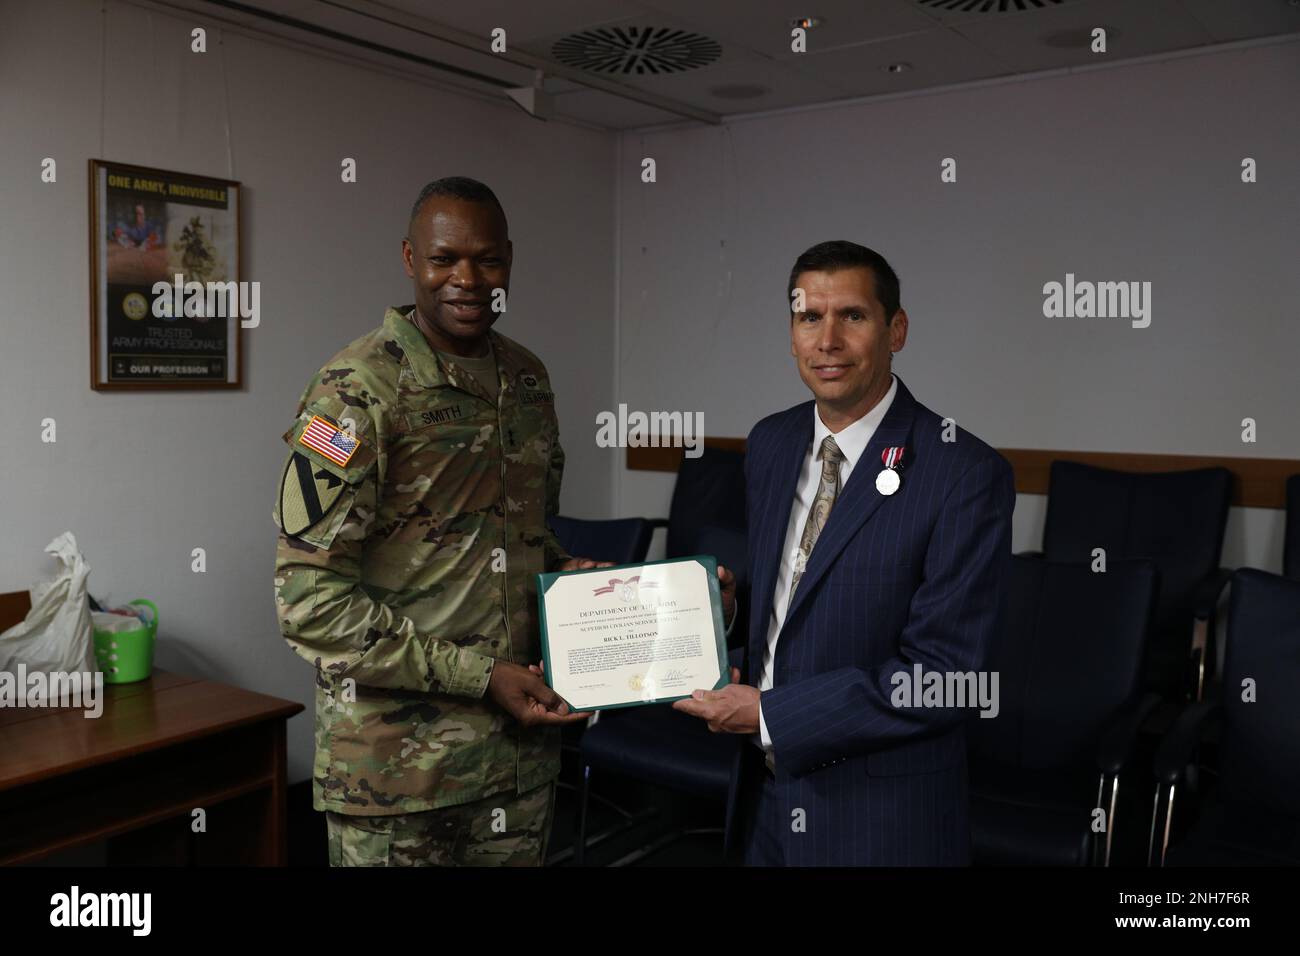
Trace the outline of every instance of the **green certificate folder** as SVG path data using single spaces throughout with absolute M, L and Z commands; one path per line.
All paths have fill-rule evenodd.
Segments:
M 678 559 L 537 575 L 541 636 L 547 683 L 576 711 L 590 711 L 672 701 L 689 697 L 696 688 L 717 689 L 730 683 L 717 562 L 713 556 L 697 555 Z

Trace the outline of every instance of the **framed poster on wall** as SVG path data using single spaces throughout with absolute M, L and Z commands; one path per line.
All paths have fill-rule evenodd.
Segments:
M 257 285 L 242 281 L 240 233 L 240 183 L 94 159 L 90 160 L 91 389 L 117 389 L 238 388 L 242 385 L 241 321 L 257 324 Z

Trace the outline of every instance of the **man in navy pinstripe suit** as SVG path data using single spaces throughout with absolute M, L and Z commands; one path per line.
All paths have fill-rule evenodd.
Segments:
M 975 679 L 1003 617 L 1015 494 L 1011 467 L 994 449 L 917 402 L 891 369 L 892 355 L 905 346 L 909 318 L 899 305 L 899 280 L 882 256 L 853 242 L 819 243 L 798 258 L 790 276 L 792 356 L 814 399 L 759 421 L 748 437 L 745 461 L 752 613 L 744 667 L 722 691 L 700 691 L 673 706 L 707 721 L 711 730 L 740 735 L 727 819 L 728 851 L 751 865 L 967 865 L 970 859 L 965 724 L 969 712 L 950 696 L 922 697 L 914 678 Z M 723 574 L 725 614 L 734 621 L 734 578 Z

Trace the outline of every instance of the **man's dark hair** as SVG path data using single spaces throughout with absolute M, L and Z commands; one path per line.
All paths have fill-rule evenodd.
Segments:
M 504 210 L 496 196 L 490 188 L 481 182 L 467 177 L 451 176 L 433 181 L 424 186 L 412 207 L 408 228 L 408 235 L 412 224 L 426 200 L 434 196 L 451 197 L 471 202 L 494 206 L 501 215 L 503 222 L 507 221 Z
M 798 257 L 790 274 L 787 292 L 787 306 L 791 305 L 797 278 L 802 272 L 815 271 L 833 272 L 840 269 L 856 267 L 869 267 L 874 274 L 876 295 L 884 309 L 886 325 L 891 324 L 893 315 L 900 310 L 900 282 L 894 270 L 880 254 L 864 246 L 849 241 L 837 240 L 820 243 L 808 249 Z

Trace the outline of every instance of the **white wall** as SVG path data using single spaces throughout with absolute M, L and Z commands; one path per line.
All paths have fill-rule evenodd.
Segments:
M 899 273 L 911 331 L 894 367 L 919 400 L 996 446 L 1011 447 L 1300 458 L 1300 418 L 1296 414 L 1300 286 L 1300 193 L 1294 160 L 1300 153 L 1300 43 L 1288 43 L 1104 70 L 740 120 L 718 127 L 625 133 L 620 143 L 620 303 L 618 399 L 634 409 L 704 410 L 706 434 L 742 437 L 760 417 L 809 398 L 789 355 L 786 279 L 797 253 L 820 240 L 847 238 L 881 251 Z M 1045 319 L 1042 286 L 1069 273 L 1078 279 L 1152 282 L 1151 327 L 1136 330 L 1126 319 Z M 1280 569 L 1281 511 L 1234 508 L 1224 554 L 1227 564 Z M 620 514 L 666 515 L 673 477 L 619 470 L 616 505 Z M 1044 498 L 1021 495 L 1016 512 L 1015 548 L 1040 545 Z M 1238 166 L 1247 155 L 1259 163 L 1259 183 L 1243 185 Z M 939 182 L 943 157 L 959 163 L 956 184 Z M 658 182 L 640 182 L 641 158 L 656 159 Z M 1241 420 L 1258 421 L 1258 443 L 1241 443 Z
M 71 529 L 92 568 L 91 593 L 119 600 L 149 596 L 162 608 L 158 665 L 305 702 L 310 710 L 290 722 L 291 780 L 309 776 L 311 671 L 280 639 L 271 598 L 275 530 L 270 513 L 296 400 L 313 372 L 344 344 L 380 323 L 385 306 L 413 300 L 398 251 L 411 204 L 423 183 L 442 175 L 467 174 L 491 184 L 508 212 L 515 251 L 510 310 L 497 327 L 537 352 L 552 373 L 568 462 L 562 505 L 569 514 L 600 515 L 611 509 L 608 459 L 575 426 L 609 405 L 612 383 L 614 137 L 529 118 L 510 104 L 496 106 L 273 41 L 211 31 L 207 55 L 189 53 L 189 32 L 197 21 L 110 1 L 105 38 L 98 1 L 5 0 L 0 35 L 0 371 L 5 403 L 0 425 L 5 495 L 0 553 L 0 591 L 24 589 L 50 568 L 41 550 L 58 532 Z M 88 386 L 87 162 L 92 157 L 238 179 L 244 183 L 245 278 L 262 282 L 262 326 L 246 333 L 245 389 L 237 392 L 95 393 Z M 358 159 L 359 182 L 344 186 L 339 176 L 342 157 Z M 42 158 L 58 160 L 58 183 L 39 182 Z M 57 443 L 41 443 L 40 422 L 48 416 L 57 421 Z M 208 573 L 191 573 L 190 551 L 206 548 Z

